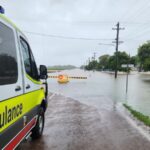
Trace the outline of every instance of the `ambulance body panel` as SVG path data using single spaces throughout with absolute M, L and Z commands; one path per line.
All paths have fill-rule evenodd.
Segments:
M 38 70 L 28 41 L 24 34 L 12 23 L 2 15 L 0 13 L 0 149 L 15 149 L 22 140 L 32 131 L 32 138 L 37 138 L 41 136 L 43 131 L 44 123 L 44 113 L 46 109 L 47 105 L 46 92 L 44 86 L 40 80 L 40 75 L 42 76 L 42 79 L 46 79 L 47 75 L 47 71 L 45 66 L 41 66 L 41 70 L 40 74 Z M 39 128 L 42 127 L 42 129 Z

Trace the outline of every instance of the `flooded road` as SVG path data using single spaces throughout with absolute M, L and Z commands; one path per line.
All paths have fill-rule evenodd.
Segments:
M 150 150 L 150 140 L 137 129 L 120 111 L 118 107 L 116 107 L 116 103 L 121 102 L 126 102 L 131 105 L 135 108 L 146 114 L 150 115 L 150 111 L 149 109 L 150 103 L 149 96 L 150 98 L 149 76 L 145 76 L 136 74 L 129 76 L 129 92 L 126 96 L 125 89 L 125 82 L 126 76 L 120 75 L 116 81 L 113 76 L 105 73 L 97 72 L 85 72 L 81 70 L 74 70 L 70 71 L 66 71 L 63 73 L 72 76 L 86 76 L 89 78 L 86 80 L 72 80 L 67 84 L 58 84 L 56 79 L 48 79 L 49 87 L 49 91 L 55 93 L 49 100 L 48 108 L 46 113 L 45 126 L 43 136 L 41 139 L 34 141 L 28 141 L 22 144 L 18 149 L 24 150 L 28 149 L 35 150 Z M 52 75 L 59 75 L 56 73 Z
M 133 107 L 135 109 L 145 114 L 150 116 L 150 108 L 149 110 L 150 104 L 150 75 L 140 75 L 136 73 L 129 75 L 129 81 L 128 92 L 126 95 L 126 75 L 120 75 L 119 74 L 118 79 L 114 79 L 114 75 L 107 74 L 107 73 L 87 71 L 85 73 L 83 70 L 75 69 L 77 70 L 63 71 L 62 73 L 65 74 L 72 76 L 86 76 L 89 78 L 86 80 L 73 80 L 72 78 L 68 84 L 58 84 L 56 79 L 50 79 L 48 80 L 49 86 L 49 91 L 60 93 L 78 100 L 81 102 L 92 105 L 98 108 L 101 104 L 101 99 L 100 101 L 99 97 L 104 96 L 113 100 L 115 104 L 116 103 L 119 102 L 123 103 L 127 103 Z M 55 75 L 62 74 L 60 73 L 53 73 L 49 75 Z
M 100 97 L 101 104 L 101 108 L 98 109 L 92 106 L 87 105 L 73 99 L 65 97 L 61 95 L 54 95 L 54 97 L 49 100 L 49 105 L 48 109 L 46 113 L 45 127 L 43 136 L 41 139 L 34 141 L 28 141 L 20 146 L 20 150 L 28 150 L 26 149 L 35 150 L 150 150 L 150 141 L 145 138 L 142 134 L 129 123 L 123 115 L 122 116 L 116 107 L 114 110 L 114 106 L 113 102 L 105 97 Z

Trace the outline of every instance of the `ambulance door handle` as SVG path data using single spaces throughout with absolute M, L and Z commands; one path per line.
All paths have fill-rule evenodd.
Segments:
M 17 86 L 15 89 L 16 92 L 21 90 L 21 86 Z
M 30 85 L 28 84 L 26 87 L 26 89 L 30 89 Z

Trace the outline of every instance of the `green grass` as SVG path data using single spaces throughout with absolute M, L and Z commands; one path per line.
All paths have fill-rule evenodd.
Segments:
M 129 110 L 129 113 L 130 111 L 132 115 L 136 118 L 142 122 L 147 126 L 150 126 L 150 117 L 148 116 L 146 116 L 141 113 L 137 111 L 132 109 L 133 108 L 127 105 L 128 104 L 123 104 L 124 107 Z

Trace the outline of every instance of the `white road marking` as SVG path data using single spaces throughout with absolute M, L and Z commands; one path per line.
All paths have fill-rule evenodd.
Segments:
M 49 100 L 53 98 L 56 94 L 54 92 L 52 95 L 48 97 Z

